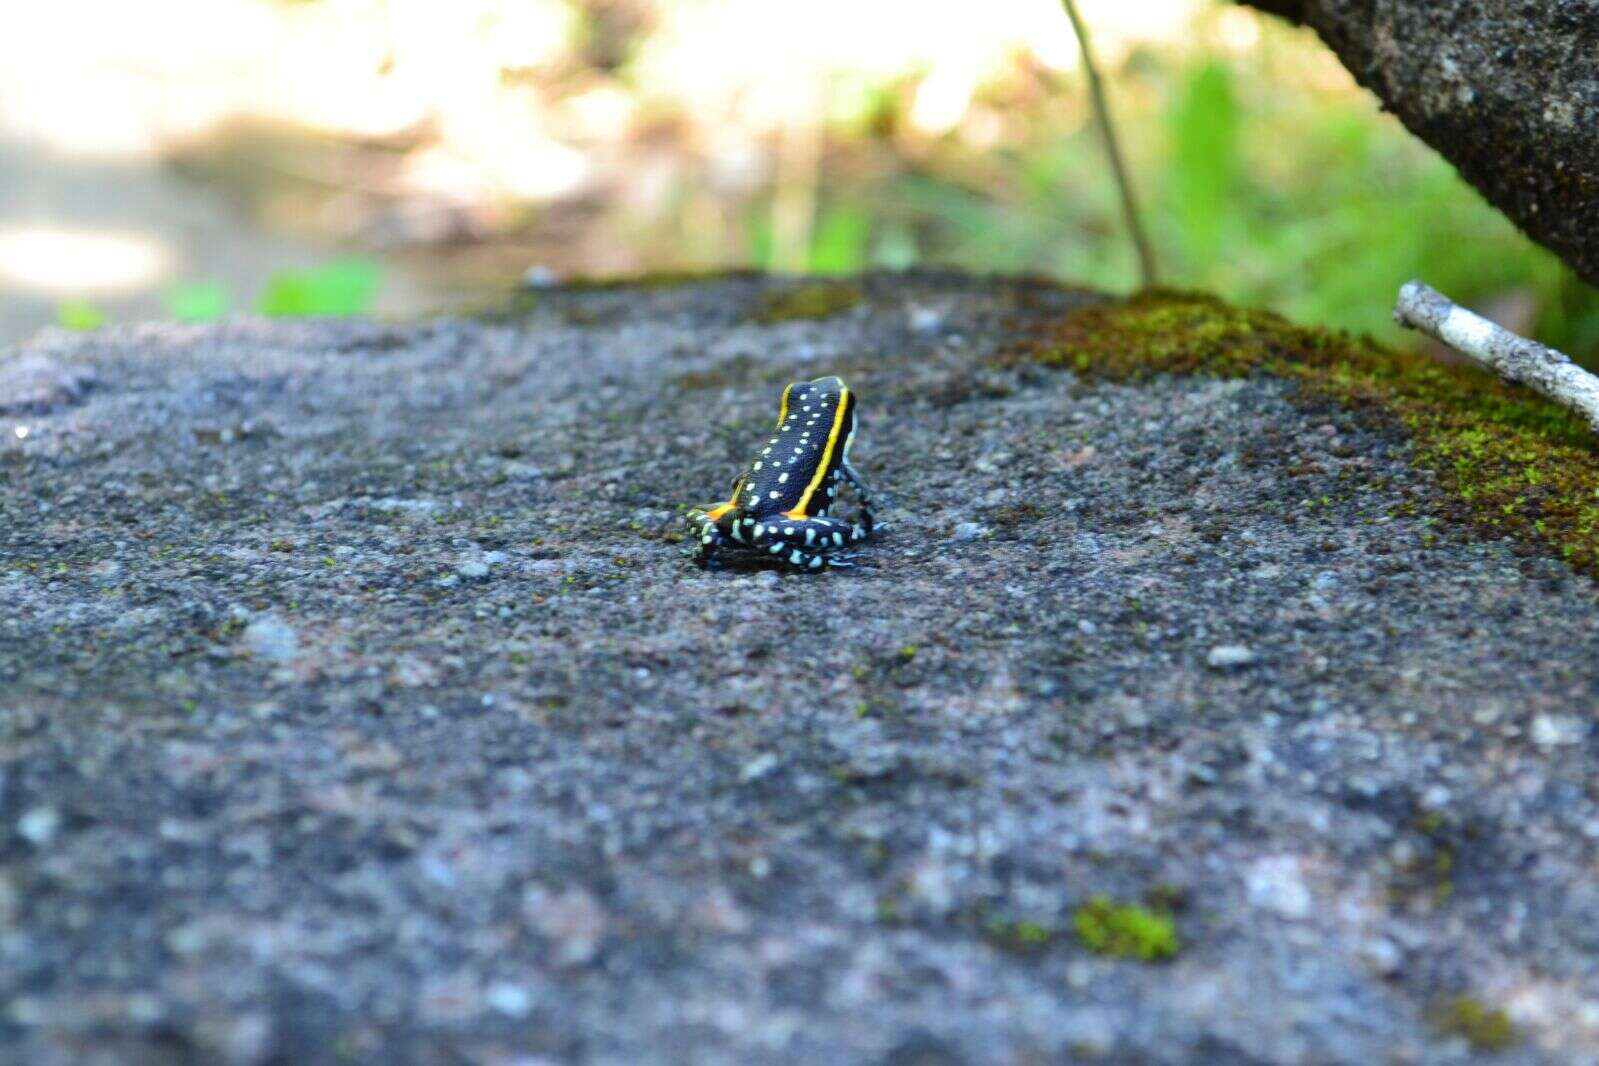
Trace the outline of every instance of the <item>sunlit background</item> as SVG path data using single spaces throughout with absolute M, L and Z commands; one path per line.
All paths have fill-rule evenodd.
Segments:
M 1073 35 L 1056 0 L 931 3 L 919 0 L 434 0 L 59 0 L 9 6 L 0 19 L 0 341 L 14 341 L 47 324 L 82 329 L 138 318 L 205 320 L 236 312 L 412 315 L 480 303 L 520 280 L 741 267 L 825 273 L 935 265 L 1042 274 L 1116 291 L 1135 285 L 1134 263 L 1087 103 Z M 1599 353 L 1599 299 L 1481 202 L 1440 159 L 1387 118 L 1313 37 L 1241 7 L 1204 0 L 1084 0 L 1165 280 L 1394 339 L 1388 316 L 1396 286 L 1416 274 L 1515 327 L 1589 357 Z

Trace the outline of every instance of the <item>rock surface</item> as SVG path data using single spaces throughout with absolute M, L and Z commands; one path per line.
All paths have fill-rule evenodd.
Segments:
M 550 294 L 525 321 L 135 327 L 52 344 L 50 360 L 95 386 L 0 422 L 0 1058 L 27 1063 L 553 1063 L 1398 1063 L 1599 1061 L 1599 736 L 1599 598 L 1561 565 L 1429 521 L 1403 447 L 1333 412 L 1306 416 L 1271 379 L 1086 386 L 1068 373 L 988 364 L 1032 320 L 1086 298 L 1048 289 L 932 276 L 869 280 L 861 306 L 826 320 L 750 325 L 747 311 L 771 283 L 747 278 L 667 290 Z M 893 526 L 848 573 L 696 572 L 670 538 L 678 505 L 716 500 L 766 429 L 785 381 L 838 372 L 863 398 L 857 459 Z M 1160 963 L 1092 954 L 1073 933 L 1076 909 L 1096 897 L 1174 909 L 1179 951 Z
M 1313 27 L 1360 83 L 1368 88 L 1418 137 L 1450 160 L 1481 193 L 1532 237 L 1558 254 L 1590 283 L 1599 284 L 1599 10 L 1596 0 L 1248 0 L 1252 5 Z

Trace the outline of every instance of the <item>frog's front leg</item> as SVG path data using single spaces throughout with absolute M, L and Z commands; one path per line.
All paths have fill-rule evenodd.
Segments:
M 863 542 L 869 535 L 869 530 L 860 524 L 828 517 L 799 518 L 786 515 L 773 515 L 754 524 L 749 533 L 751 544 L 790 568 L 801 570 L 817 570 L 827 567 L 845 567 L 853 565 L 849 556 L 841 554 L 841 550 Z
M 721 529 L 722 518 L 732 509 L 724 504 L 709 509 L 695 508 L 686 513 L 685 522 L 693 534 L 699 541 L 699 546 L 694 558 L 695 563 L 702 568 L 708 568 L 712 563 L 715 553 L 725 544 L 726 538 Z

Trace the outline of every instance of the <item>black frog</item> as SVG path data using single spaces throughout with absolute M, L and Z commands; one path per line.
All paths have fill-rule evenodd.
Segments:
M 727 503 L 690 510 L 685 519 L 699 541 L 695 562 L 705 568 L 724 549 L 759 554 L 792 569 L 810 571 L 854 565 L 847 550 L 871 538 L 874 526 L 868 490 L 849 461 L 849 452 L 857 427 L 855 395 L 839 377 L 827 377 L 789 384 L 783 392 L 775 435 L 735 480 Z M 859 510 L 852 522 L 828 515 L 837 500 L 840 482 L 849 482 L 858 496 Z

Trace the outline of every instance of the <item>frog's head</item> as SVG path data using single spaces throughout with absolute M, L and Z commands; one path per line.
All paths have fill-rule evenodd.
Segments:
M 838 376 L 827 376 L 804 382 L 794 382 L 785 389 L 777 425 L 779 432 L 809 433 L 808 441 L 820 446 L 812 456 L 817 462 L 832 463 L 845 460 L 856 429 L 856 396 Z
M 809 406 L 831 414 L 842 400 L 853 406 L 853 396 L 840 377 L 828 376 L 807 381 L 791 383 L 784 391 L 779 421 L 780 426 L 790 411 L 800 411 Z

